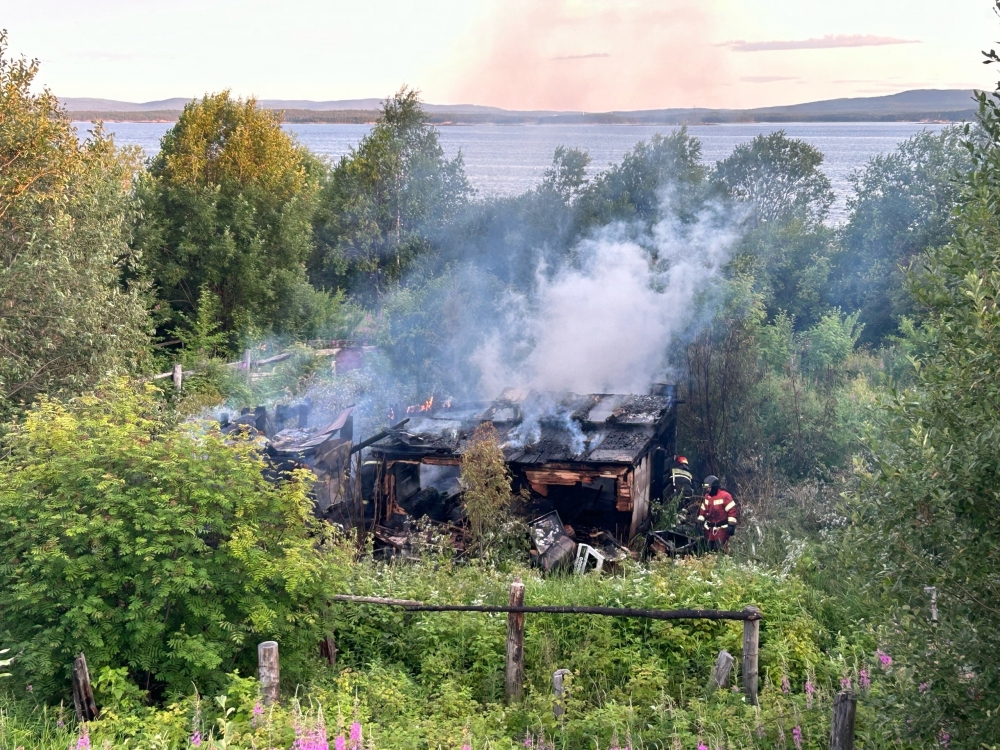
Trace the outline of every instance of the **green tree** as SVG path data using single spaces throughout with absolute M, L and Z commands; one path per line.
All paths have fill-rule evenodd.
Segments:
M 25 656 L 14 665 L 22 677 L 49 699 L 65 692 L 74 655 L 85 651 L 92 669 L 125 667 L 138 686 L 155 694 L 189 691 L 193 680 L 202 690 L 217 688 L 224 675 L 237 667 L 253 670 L 256 642 L 270 637 L 282 642 L 284 669 L 300 669 L 320 638 L 319 612 L 331 561 L 320 556 L 305 476 L 296 476 L 273 485 L 262 476 L 264 465 L 252 441 L 229 441 L 194 424 L 173 425 L 153 389 L 109 383 L 95 393 L 69 401 L 42 399 L 8 435 L 0 468 L 0 534 L 4 551 L 0 572 L 0 640 Z
M 648 142 L 640 141 L 623 157 L 622 162 L 596 175 L 578 200 L 578 220 L 582 231 L 616 221 L 638 221 L 647 225 L 654 223 L 660 218 L 662 209 L 666 206 L 670 214 L 685 220 L 691 219 L 701 206 L 705 170 L 700 161 L 701 144 L 682 127 L 666 136 L 657 133 Z
M 758 135 L 748 143 L 737 145 L 731 155 L 716 164 L 711 177 L 717 189 L 730 198 L 749 205 L 752 225 L 770 224 L 797 215 L 815 223 L 821 223 L 834 199 L 829 179 L 819 170 L 824 156 L 819 150 L 802 140 L 788 137 L 782 129 L 774 133 Z
M 864 327 L 862 342 L 878 344 L 897 332 L 900 316 L 916 312 L 905 284 L 906 271 L 925 249 L 946 243 L 953 234 L 952 214 L 959 202 L 963 176 L 971 169 L 972 163 L 959 128 L 949 127 L 939 133 L 923 132 L 904 141 L 893 152 L 873 157 L 865 167 L 851 175 L 853 191 L 847 202 L 849 216 L 840 233 L 841 251 L 834 256 L 831 280 L 833 301 L 845 309 L 859 310 Z
M 587 181 L 586 170 L 591 162 L 591 158 L 587 152 L 579 149 L 560 146 L 556 148 L 551 166 L 545 170 L 540 189 L 554 191 L 567 203 L 582 193 L 585 188 Z
M 165 309 L 165 328 L 182 325 L 183 317 L 195 317 L 205 290 L 218 302 L 218 322 L 234 346 L 241 337 L 269 332 L 307 336 L 336 318 L 337 300 L 309 288 L 304 269 L 312 247 L 312 222 L 323 169 L 320 163 L 280 128 L 280 114 L 258 108 L 254 99 L 234 100 L 227 91 L 188 103 L 175 126 L 168 131 L 150 168 L 150 177 L 142 191 L 144 214 L 136 239 Z
M 51 92 L 32 93 L 31 88 L 38 71 L 38 62 L 9 58 L 6 32 L 0 32 L 0 419 L 34 399 L 39 392 L 82 389 L 111 372 L 126 373 L 140 368 L 148 356 L 151 328 L 141 284 L 127 283 L 126 278 L 135 276 L 137 256 L 127 245 L 135 207 L 132 192 L 141 164 L 137 151 L 117 151 L 110 137 L 98 126 L 83 144 Z
M 414 260 L 434 248 L 434 238 L 471 194 L 460 153 L 453 160 L 446 159 L 437 133 L 420 104 L 418 92 L 405 88 L 384 102 L 377 125 L 348 155 L 341 158 L 324 186 L 316 222 L 317 243 L 309 265 L 312 282 L 325 289 L 347 289 L 377 299 L 404 276 Z
M 909 290 L 926 312 L 917 339 L 914 382 L 907 390 L 887 394 L 869 443 L 868 460 L 862 468 L 862 486 L 851 502 L 851 525 L 844 540 L 845 560 L 856 568 L 851 583 L 885 606 L 885 647 L 901 680 L 889 703 L 900 707 L 908 718 L 906 730 L 929 743 L 948 733 L 952 747 L 980 748 L 1000 737 L 1000 717 L 990 699 L 1000 693 L 1000 666 L 992 656 L 1000 645 L 1000 612 L 998 606 L 1000 547 L 997 519 L 1000 507 L 1000 385 L 996 375 L 1000 356 L 1000 217 L 1000 104 L 981 94 L 979 120 L 986 137 L 969 140 L 974 167 L 962 191 L 953 240 L 926 253 L 923 272 L 909 276 Z M 926 586 L 936 586 L 938 617 L 933 620 Z

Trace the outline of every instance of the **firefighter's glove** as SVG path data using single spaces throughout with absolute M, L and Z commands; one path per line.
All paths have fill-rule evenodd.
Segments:
M 728 536 L 731 537 L 735 534 L 736 529 L 736 525 L 734 524 L 729 524 L 727 527 Z

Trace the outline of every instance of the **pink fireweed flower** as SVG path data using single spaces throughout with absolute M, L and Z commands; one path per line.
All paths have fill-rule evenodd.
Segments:
M 461 749 L 462 750 L 472 750 L 471 745 L 467 744 L 464 744 Z
M 91 744 L 87 727 L 84 725 L 83 732 L 78 739 L 76 746 L 77 750 L 90 750 Z
M 699 743 L 697 750 L 709 750 L 707 746 L 703 743 Z
M 788 694 L 790 691 L 790 682 L 788 676 L 783 674 L 781 682 L 781 689 L 784 694 Z
M 199 731 L 196 730 L 190 737 L 190 744 L 194 747 L 199 747 L 202 743 L 202 739 Z
M 929 682 L 922 682 L 918 687 L 919 692 L 922 694 L 928 692 L 930 688 Z
M 801 727 L 796 725 L 793 729 L 793 739 L 796 749 L 797 750 L 802 750 L 802 743 L 803 739 Z
M 253 708 L 253 716 L 260 716 L 264 714 L 264 709 L 261 703 L 257 702 Z
M 867 690 L 870 686 L 871 682 L 869 673 L 867 669 L 862 668 L 859 672 L 859 685 L 863 690 Z
M 840 681 L 841 688 L 845 690 L 849 690 L 852 685 L 852 680 L 848 677 L 843 677 Z
M 815 688 L 811 681 L 812 680 L 807 679 L 804 686 L 805 691 L 806 695 L 806 704 L 808 709 L 812 709 L 813 705 L 813 697 L 815 692 Z
M 885 667 L 891 666 L 893 662 L 892 658 L 885 652 L 880 649 L 876 650 L 876 656 L 877 656 L 882 666 Z
M 940 729 L 938 736 L 938 743 L 947 748 L 950 744 L 950 734 L 943 729 Z
M 346 738 L 342 735 L 338 735 L 335 740 L 335 750 L 346 750 Z

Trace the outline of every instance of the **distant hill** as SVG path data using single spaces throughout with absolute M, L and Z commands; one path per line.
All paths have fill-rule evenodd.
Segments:
M 96 98 L 76 98 L 69 97 L 60 99 L 61 104 L 70 112 L 117 112 L 180 111 L 191 99 L 178 98 L 138 103 Z M 257 101 L 260 106 L 267 109 L 314 111 L 338 111 L 343 110 L 366 111 L 378 111 L 384 100 L 375 98 L 322 101 L 262 99 Z M 554 111 L 512 112 L 495 107 L 467 104 L 445 105 L 424 103 L 424 107 L 427 112 L 446 112 L 466 114 L 511 114 L 537 116 L 558 114 Z
M 432 121 L 439 124 L 467 124 L 480 123 L 513 124 L 700 124 L 735 122 L 887 121 L 959 121 L 972 119 L 977 111 L 972 91 L 923 89 L 883 96 L 833 99 L 797 104 L 742 110 L 728 109 L 684 108 L 596 113 L 587 112 L 515 111 L 479 105 L 463 104 L 449 105 L 423 104 Z M 65 98 L 60 101 L 74 117 L 81 120 L 104 120 L 172 121 L 190 100 L 179 98 L 140 103 L 91 98 Z M 259 101 L 260 107 L 283 110 L 287 122 L 365 123 L 375 120 L 382 99 L 365 99 L 325 101 L 264 99 Z

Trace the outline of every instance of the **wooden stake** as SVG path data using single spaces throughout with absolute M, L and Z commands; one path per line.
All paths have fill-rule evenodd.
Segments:
M 509 704 L 518 702 L 523 698 L 524 656 L 523 648 L 525 619 L 524 613 L 510 612 L 508 616 L 508 628 L 506 648 L 505 691 L 506 700 Z M 509 596 L 509 607 L 522 607 L 524 600 L 524 584 L 518 576 L 511 585 Z
M 734 663 L 734 657 L 726 651 L 722 649 L 719 653 L 711 675 L 708 687 L 709 693 L 714 692 L 724 687 L 728 682 L 730 673 Z
M 923 589 L 925 593 L 929 595 L 930 599 L 930 616 L 932 622 L 937 622 L 938 618 L 937 597 L 937 586 L 924 586 Z
M 72 672 L 72 683 L 74 704 L 78 721 L 84 722 L 96 719 L 99 713 L 94 699 L 87 662 L 82 651 L 75 659 Z
M 857 698 L 852 691 L 841 691 L 836 694 L 834 701 L 830 746 L 831 750 L 854 750 L 854 736 Z
M 246 377 L 248 381 L 251 379 L 252 355 L 252 350 L 248 348 L 249 349 L 245 349 L 243 357 L 243 368 L 246 372 Z
M 759 618 L 744 620 L 742 676 L 744 693 L 749 704 L 754 706 L 758 705 L 758 663 L 759 641 Z M 760 616 L 760 610 L 754 607 L 746 607 L 743 612 Z
M 558 721 L 566 712 L 564 693 L 565 695 L 564 678 L 571 673 L 569 669 L 559 669 L 554 672 L 552 679 L 554 700 L 553 707 L 553 712 L 554 716 Z
M 335 667 L 336 665 L 337 650 L 334 636 L 331 632 L 320 644 L 320 651 L 321 657 L 327 659 L 331 667 Z
M 183 378 L 183 369 L 181 363 L 174 363 L 172 370 L 172 378 L 175 389 L 178 393 L 182 390 Z
M 259 678 L 265 705 L 270 705 L 278 702 L 280 691 L 280 671 L 278 645 L 275 641 L 267 641 L 259 644 L 258 649 L 258 656 Z

